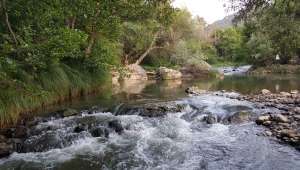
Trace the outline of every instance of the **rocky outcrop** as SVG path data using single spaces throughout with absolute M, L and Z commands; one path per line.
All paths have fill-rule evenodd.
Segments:
M 168 80 L 173 79 L 180 79 L 182 76 L 181 72 L 171 69 L 164 67 L 159 67 L 156 72 L 156 79 Z
M 145 80 L 149 79 L 147 77 L 146 71 L 143 68 L 136 64 L 130 64 L 132 65 L 128 65 L 124 68 L 126 69 L 125 72 L 128 75 L 130 76 L 125 78 L 125 79 L 136 80 Z
M 201 77 L 207 75 L 210 70 L 212 69 L 211 65 L 210 65 L 206 62 L 204 61 L 202 61 L 196 65 L 192 65 L 186 66 L 181 68 L 180 72 L 182 73 L 182 77 L 184 78 L 188 78 Z

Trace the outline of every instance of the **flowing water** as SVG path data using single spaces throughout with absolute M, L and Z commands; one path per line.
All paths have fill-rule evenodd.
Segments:
M 291 147 L 280 144 L 272 137 L 262 137 L 256 135 L 266 129 L 261 126 L 257 126 L 252 120 L 239 124 L 229 124 L 223 123 L 226 117 L 238 112 L 251 112 L 251 116 L 254 118 L 263 113 L 268 112 L 280 113 L 280 110 L 273 108 L 260 109 L 259 104 L 229 99 L 221 95 L 206 94 L 201 96 L 190 96 L 184 93 L 184 89 L 193 85 L 210 91 L 227 90 L 226 95 L 250 94 L 248 93 L 258 94 L 264 87 L 274 93 L 282 91 L 299 90 L 300 81 L 297 76 L 278 75 L 270 77 L 258 76 L 230 75 L 220 79 L 182 80 L 158 82 L 153 81 L 123 84 L 112 87 L 104 93 L 92 95 L 78 100 L 62 103 L 39 111 L 33 115 L 48 117 L 54 114 L 55 110 L 67 108 L 72 108 L 79 111 L 95 105 L 107 108 L 111 111 L 88 114 L 84 112 L 78 116 L 56 119 L 31 127 L 31 136 L 23 143 L 28 146 L 28 150 L 21 153 L 14 153 L 8 157 L 0 159 L 0 170 L 35 169 L 63 170 L 76 169 L 88 170 L 111 169 L 157 169 L 192 170 L 205 169 L 209 170 L 230 169 L 259 169 L 263 170 L 272 169 L 300 169 L 300 152 Z M 159 117 L 144 117 L 136 115 L 118 115 L 125 108 L 140 106 L 147 103 L 163 103 L 167 104 L 172 103 L 181 106 L 181 110 L 176 112 L 168 111 L 166 115 Z M 121 134 L 111 131 L 107 140 L 102 137 L 93 137 L 87 132 L 74 133 L 74 128 L 79 124 L 85 123 L 91 127 L 106 127 L 110 120 L 119 120 L 125 129 Z M 207 124 L 203 120 L 206 115 L 212 115 L 217 118 L 215 124 Z M 43 152 L 32 152 L 38 151 L 38 147 L 43 148 Z

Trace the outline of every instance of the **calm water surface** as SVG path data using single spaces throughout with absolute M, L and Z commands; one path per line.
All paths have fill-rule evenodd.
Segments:
M 101 92 L 81 98 L 47 107 L 33 114 L 43 116 L 41 115 L 47 116 L 58 110 L 67 108 L 80 109 L 85 109 L 91 106 L 98 106 L 112 108 L 110 107 L 115 107 L 116 103 L 122 102 L 123 103 L 146 103 L 152 101 L 171 101 L 181 99 L 189 96 L 183 91 L 190 86 L 197 86 L 201 89 L 204 89 L 208 91 L 216 91 L 225 90 L 229 92 L 232 91 L 243 94 L 260 94 L 262 89 L 267 89 L 274 93 L 279 93 L 283 91 L 288 92 L 292 90 L 300 90 L 300 76 L 296 75 L 291 75 L 280 74 L 276 75 L 255 76 L 251 75 L 230 75 L 223 78 L 195 79 L 184 79 L 180 80 L 158 81 L 153 80 L 143 81 L 130 81 L 122 82 L 117 85 L 113 85 L 107 89 L 103 89 Z

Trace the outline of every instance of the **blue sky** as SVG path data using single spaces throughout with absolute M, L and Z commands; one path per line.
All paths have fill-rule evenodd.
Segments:
M 174 0 L 176 1 L 172 3 L 173 6 L 181 8 L 186 6 L 189 10 L 194 16 L 198 15 L 201 17 L 205 18 L 205 19 L 209 25 L 210 24 L 217 20 L 223 19 L 224 17 L 228 15 L 224 10 L 226 9 L 222 5 L 226 2 L 223 0 Z

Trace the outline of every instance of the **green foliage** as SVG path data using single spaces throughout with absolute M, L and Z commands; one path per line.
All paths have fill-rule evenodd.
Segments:
M 213 69 L 209 71 L 208 74 L 210 77 L 214 77 L 219 74 L 219 71 L 217 69 Z
M 179 71 L 182 67 L 178 65 L 172 65 L 170 68 L 174 70 Z
M 281 67 L 283 66 L 279 67 L 273 67 L 271 70 L 271 72 L 276 73 L 286 73 L 290 70 L 286 67 Z
M 121 66 L 119 56 L 123 53 L 122 48 L 140 50 L 145 50 L 146 44 L 152 41 L 154 34 L 166 28 L 173 22 L 173 14 L 176 10 L 171 6 L 169 1 L 162 0 L 146 1 L 141 0 L 127 1 L 105 1 L 101 2 L 92 0 L 56 0 L 52 1 L 22 0 L 15 0 L 13 1 L 1 1 L 5 4 L 0 6 L 0 13 L 6 15 L 0 15 L 0 112 L 0 127 L 10 122 L 15 122 L 20 113 L 24 113 L 42 105 L 42 103 L 47 104 L 93 90 L 98 89 L 101 83 L 108 79 L 109 75 L 108 72 L 113 66 L 118 70 Z M 126 41 L 120 39 L 121 36 L 125 37 Z M 4 17 L 8 14 L 8 20 Z M 123 34 L 126 32 L 130 34 Z
M 165 79 L 163 80 L 168 79 L 168 73 L 163 73 L 162 75 L 162 79 Z
M 298 67 L 295 69 L 296 73 L 300 73 L 300 67 Z
M 144 70 L 152 72 L 150 71 L 156 71 L 157 69 L 157 67 L 153 67 L 145 65 L 141 65 L 141 66 Z

